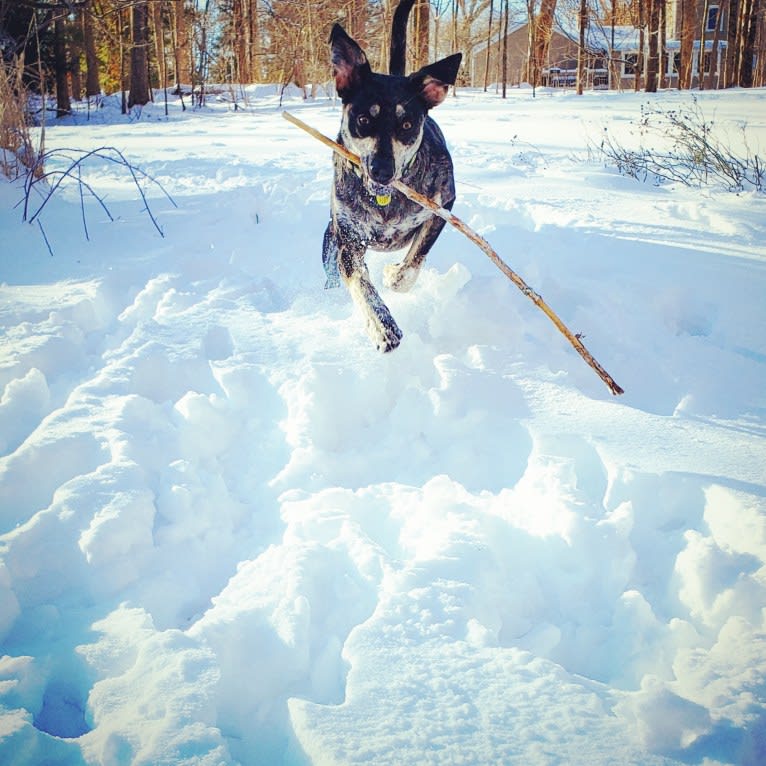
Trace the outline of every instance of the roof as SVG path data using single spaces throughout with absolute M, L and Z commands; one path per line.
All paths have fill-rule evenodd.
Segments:
M 640 30 L 630 25 L 615 25 L 614 30 L 614 43 L 613 50 L 619 52 L 630 52 L 637 51 L 640 46 Z M 586 32 L 586 46 L 593 51 L 608 51 L 612 46 L 612 27 L 590 24 Z M 554 32 L 564 36 L 576 43 L 579 41 L 579 31 L 575 28 L 562 24 L 557 20 L 554 25 Z M 680 40 L 668 39 L 665 42 L 665 49 L 671 51 L 680 50 Z M 487 43 L 486 39 L 474 48 L 472 55 L 476 56 L 486 49 Z M 508 35 L 515 33 L 527 26 L 529 22 L 524 22 L 515 25 L 508 30 Z M 492 35 L 490 44 L 495 46 L 504 36 L 498 32 Z M 712 50 L 713 41 L 711 37 L 705 40 L 705 50 Z M 700 46 L 700 40 L 695 40 L 693 44 L 694 50 L 698 50 Z M 727 47 L 726 39 L 719 41 L 719 48 Z

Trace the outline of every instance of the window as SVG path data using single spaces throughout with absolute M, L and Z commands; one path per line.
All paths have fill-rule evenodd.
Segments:
M 672 58 L 668 52 L 662 52 L 661 55 L 660 71 L 666 75 L 672 74 L 671 66 Z
M 715 32 L 719 19 L 720 9 L 718 5 L 712 5 L 708 7 L 708 12 L 705 30 L 708 32 Z
M 638 53 L 626 53 L 624 56 L 623 72 L 624 76 L 635 76 L 638 65 Z

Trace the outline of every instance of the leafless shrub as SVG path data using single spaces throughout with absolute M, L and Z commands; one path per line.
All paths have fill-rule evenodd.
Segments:
M 0 60 L 0 173 L 9 179 L 16 179 L 28 172 L 33 167 L 40 167 L 37 162 L 39 153 L 31 134 L 29 115 L 27 107 L 27 92 L 22 81 L 23 61 L 17 58 L 7 62 Z
M 674 182 L 693 187 L 720 185 L 731 191 L 738 192 L 747 190 L 766 191 L 766 160 L 751 150 L 745 123 L 739 126 L 742 136 L 743 152 L 737 153 L 727 145 L 712 120 L 706 119 L 695 97 L 689 108 L 665 110 L 658 108 L 642 107 L 639 128 L 641 140 L 639 148 L 627 148 L 604 129 L 598 149 L 608 164 L 616 167 L 621 174 L 643 181 L 651 181 L 655 183 Z
M 42 223 L 42 213 L 52 198 L 65 184 L 75 183 L 79 195 L 82 224 L 86 239 L 89 239 L 85 200 L 89 196 L 97 202 L 110 221 L 114 219 L 104 199 L 92 185 L 83 178 L 82 169 L 84 164 L 90 161 L 98 161 L 114 164 L 126 172 L 137 191 L 145 212 L 160 235 L 164 234 L 149 204 L 145 187 L 154 185 L 175 206 L 175 202 L 160 183 L 145 172 L 128 161 L 120 151 L 113 147 L 101 147 L 90 151 L 63 148 L 51 150 L 40 154 L 27 172 L 24 180 L 23 221 L 37 224 L 51 254 L 52 249 Z

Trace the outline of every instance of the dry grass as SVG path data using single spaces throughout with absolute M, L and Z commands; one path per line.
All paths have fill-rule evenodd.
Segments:
M 0 173 L 9 178 L 15 179 L 38 167 L 37 159 L 42 153 L 42 147 L 36 148 L 31 134 L 27 109 L 27 93 L 22 79 L 23 61 L 18 58 L 10 62 L 0 62 Z

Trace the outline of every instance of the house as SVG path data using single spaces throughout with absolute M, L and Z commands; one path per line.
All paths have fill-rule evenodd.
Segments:
M 592 20 L 586 34 L 586 88 L 608 88 L 635 89 L 636 72 L 640 72 L 642 45 L 644 61 L 648 53 L 649 36 L 630 26 L 605 26 Z M 547 59 L 543 64 L 540 80 L 544 87 L 574 87 L 576 83 L 579 33 L 575 27 L 568 28 L 557 21 L 552 32 Z M 709 75 L 711 62 L 715 61 L 713 82 L 705 81 L 705 87 L 718 87 L 726 49 L 727 6 L 709 3 L 705 26 L 703 67 L 705 75 Z M 667 6 L 666 23 L 661 42 L 663 49 L 661 59 L 662 87 L 677 87 L 681 60 L 681 27 L 680 0 L 670 0 Z M 477 47 L 471 56 L 469 74 L 471 87 L 483 87 L 486 73 L 488 83 L 502 82 L 503 38 L 498 35 L 487 45 L 486 41 Z M 527 73 L 527 55 L 529 43 L 529 23 L 522 23 L 513 27 L 507 34 L 506 83 L 512 86 L 531 80 Z M 699 39 L 694 39 L 692 51 L 692 87 L 698 87 L 698 57 L 702 47 Z M 698 0 L 700 14 L 706 0 Z
M 711 62 L 715 63 L 713 70 L 713 82 L 706 82 L 705 86 L 711 88 L 719 88 L 727 46 L 727 34 L 730 3 L 722 1 L 708 4 L 703 37 L 704 41 L 703 72 L 707 78 L 711 72 Z M 666 37 L 663 58 L 663 71 L 668 79 L 668 86 L 677 87 L 681 60 L 681 33 L 682 23 L 680 5 L 680 0 L 672 0 L 667 7 Z M 692 87 L 697 87 L 699 83 L 698 76 L 700 51 L 703 47 L 699 38 L 696 34 L 693 44 L 692 78 Z M 703 0 L 697 0 L 697 17 L 700 18 L 705 8 Z
M 473 87 L 483 87 L 486 73 L 488 83 L 502 82 L 503 38 L 497 34 L 488 46 L 486 41 L 474 50 L 470 62 L 470 82 Z M 529 23 L 516 24 L 507 34 L 507 45 L 506 82 L 510 85 L 518 85 L 529 80 L 527 73 L 527 55 L 529 43 Z M 577 43 L 558 28 L 553 28 L 546 65 L 546 69 L 557 71 L 555 85 L 565 85 L 563 78 L 568 77 L 568 72 L 576 70 L 577 54 Z M 549 70 L 545 75 L 545 79 L 552 78 Z M 487 71 L 487 58 L 489 54 L 489 68 Z

